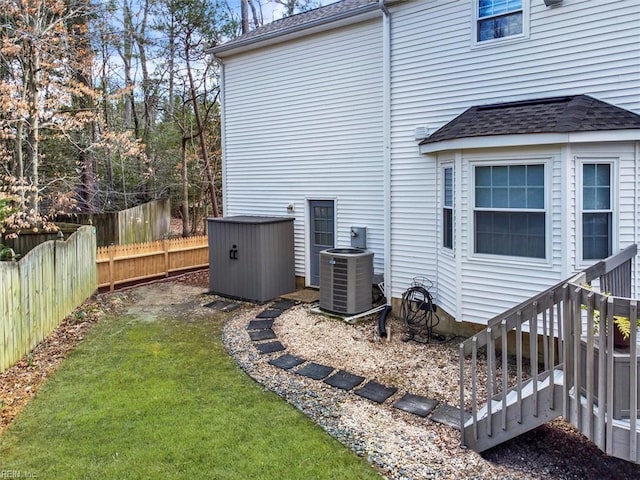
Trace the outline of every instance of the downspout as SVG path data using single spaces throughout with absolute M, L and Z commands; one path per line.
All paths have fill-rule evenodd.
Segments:
M 639 183 L 640 167 L 640 142 L 636 141 L 634 145 L 634 197 L 636 206 L 634 209 L 634 224 L 635 228 L 634 235 L 634 243 L 638 244 L 640 240 L 640 230 L 638 226 L 639 214 L 638 209 L 640 205 L 639 200 L 640 188 L 638 184 Z M 637 298 L 639 287 L 638 282 L 640 278 L 639 267 L 639 256 L 636 256 L 635 263 L 635 274 L 633 279 L 632 277 L 632 298 Z
M 392 238 L 391 219 L 391 130 L 390 118 L 391 110 L 390 104 L 391 100 L 391 67 L 390 60 L 391 36 L 390 13 L 384 0 L 379 0 L 379 6 L 383 14 L 382 31 L 383 42 L 382 49 L 382 57 L 383 81 L 382 85 L 383 117 L 383 173 L 384 183 L 383 187 L 384 198 L 384 287 L 387 306 L 392 304 L 392 277 L 391 242 Z

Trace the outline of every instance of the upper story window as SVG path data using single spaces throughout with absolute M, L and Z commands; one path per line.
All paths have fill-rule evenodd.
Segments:
M 443 247 L 449 249 L 453 249 L 453 199 L 454 195 L 453 190 L 453 167 L 445 167 L 443 170 L 443 205 L 442 242 Z
M 524 13 L 522 0 L 477 0 L 477 41 L 479 42 L 523 34 L 523 21 Z
M 545 207 L 545 183 L 544 164 L 528 164 L 524 165 L 475 166 L 475 206 L 474 210 L 475 248 L 476 253 L 545 259 L 546 232 Z
M 584 163 L 583 167 L 582 206 L 582 228 L 583 260 L 589 260 L 604 259 L 612 254 L 612 215 L 611 183 L 611 163 Z

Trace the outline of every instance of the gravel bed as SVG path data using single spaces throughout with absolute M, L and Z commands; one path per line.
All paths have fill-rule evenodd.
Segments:
M 337 319 L 311 313 L 306 305 L 299 305 L 285 312 L 274 321 L 273 329 L 287 351 L 264 355 L 258 353 L 247 332 L 247 325 L 264 307 L 244 311 L 228 321 L 223 329 L 223 343 L 230 354 L 244 371 L 259 383 L 299 409 L 331 435 L 373 465 L 384 478 L 398 480 L 421 479 L 567 479 L 640 478 L 640 467 L 605 455 L 564 421 L 557 420 L 481 454 L 460 447 L 460 434 L 456 429 L 393 408 L 392 404 L 406 393 L 423 395 L 457 407 L 458 377 L 457 339 L 438 345 L 401 341 L 402 325 L 397 319 L 390 319 L 391 341 L 376 339 L 374 321 L 368 320 L 356 325 L 349 325 Z M 397 393 L 380 405 L 350 393 L 302 376 L 270 365 L 268 361 L 283 354 L 287 353 L 353 373 L 398 389 Z

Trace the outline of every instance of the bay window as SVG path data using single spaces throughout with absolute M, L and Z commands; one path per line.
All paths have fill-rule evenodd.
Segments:
M 583 163 L 582 168 L 582 232 L 583 260 L 594 260 L 606 258 L 611 255 L 612 249 L 611 164 L 609 163 Z
M 525 165 L 475 166 L 475 204 L 474 213 L 475 253 L 537 258 L 546 258 L 545 179 L 544 164 L 527 164 Z
M 453 249 L 453 167 L 447 167 L 443 169 L 443 207 L 442 211 L 443 215 L 442 234 L 442 244 L 444 248 Z

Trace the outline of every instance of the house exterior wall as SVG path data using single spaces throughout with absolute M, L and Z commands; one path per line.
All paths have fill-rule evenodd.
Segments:
M 476 150 L 462 152 L 460 165 L 462 181 L 462 191 L 459 210 L 464 217 L 459 234 L 458 251 L 461 257 L 461 265 L 458 277 L 461 286 L 458 301 L 460 307 L 458 319 L 490 319 L 489 313 L 497 314 L 507 309 L 533 294 L 544 290 L 562 279 L 562 262 L 564 245 L 561 233 L 562 213 L 563 204 L 560 200 L 562 193 L 561 181 L 563 160 L 559 147 L 550 148 L 532 148 Z M 474 165 L 493 165 L 516 164 L 522 162 L 541 163 L 545 165 L 545 214 L 547 237 L 546 259 L 533 259 L 521 257 L 498 257 L 474 253 L 474 198 L 473 169 Z
M 375 272 L 383 271 L 385 201 L 390 207 L 390 272 L 385 272 L 393 297 L 398 299 L 416 276 L 431 279 L 437 304 L 457 319 L 479 323 L 583 268 L 579 235 L 578 178 L 581 158 L 613 157 L 617 176 L 614 251 L 639 240 L 638 145 L 632 142 L 575 144 L 449 151 L 421 156 L 414 133 L 416 127 L 427 127 L 431 133 L 473 105 L 582 94 L 586 94 L 640 114 L 640 59 L 638 52 L 640 13 L 636 0 L 598 2 L 587 0 L 564 0 L 559 7 L 547 8 L 542 0 L 527 2 L 526 37 L 475 44 L 473 37 L 475 0 L 422 1 L 390 2 L 390 197 L 385 199 L 384 135 L 384 24 L 379 18 L 224 57 L 224 215 L 287 215 L 286 206 L 294 203 L 296 275 L 307 276 L 308 199 L 334 199 L 336 207 L 336 245 L 348 246 L 350 225 L 368 226 L 367 244 L 375 253 Z M 473 165 L 478 162 L 513 162 L 535 159 L 545 162 L 546 181 L 547 257 L 543 261 L 482 257 L 473 253 Z M 454 166 L 454 249 L 442 249 L 442 166 Z M 635 278 L 636 291 L 640 294 L 640 277 Z
M 422 275 L 435 280 L 436 301 L 457 319 L 483 323 L 492 316 L 572 273 L 576 269 L 578 255 L 575 236 L 577 211 L 570 201 L 576 197 L 567 191 L 574 188 L 573 146 L 560 146 L 550 149 L 524 148 L 507 154 L 517 156 L 546 155 L 551 169 L 548 196 L 551 233 L 547 265 L 528 262 L 473 259 L 470 228 L 474 224 L 469 203 L 469 164 L 476 158 L 500 156 L 502 152 L 446 152 L 435 155 L 418 155 L 414 132 L 416 126 L 427 126 L 431 133 L 472 105 L 566 95 L 587 94 L 621 107 L 640 113 L 640 68 L 637 26 L 640 22 L 640 12 L 635 1 L 603 2 L 564 0 L 560 7 L 547 8 L 542 1 L 529 3 L 528 38 L 489 42 L 477 46 L 473 40 L 474 2 L 466 0 L 443 2 L 403 2 L 392 7 L 391 108 L 391 155 L 392 159 L 391 192 L 391 244 L 393 296 L 399 297 L 415 276 Z M 461 183 L 456 190 L 458 239 L 453 258 L 442 253 L 439 239 L 440 201 L 434 193 L 439 191 L 439 165 L 457 155 L 460 171 L 455 174 Z M 621 199 L 619 248 L 637 240 L 636 228 L 629 211 L 637 209 L 631 186 L 625 184 Z M 625 162 L 621 169 L 631 169 L 631 164 Z
M 579 144 L 571 147 L 571 157 L 568 162 L 575 173 L 570 179 L 570 190 L 574 193 L 573 197 L 576 201 L 572 210 L 573 215 L 570 221 L 573 226 L 571 233 L 572 247 L 571 251 L 572 267 L 574 271 L 580 270 L 589 265 L 581 260 L 580 238 L 580 214 L 578 202 L 580 195 L 580 168 L 583 162 L 595 161 L 602 162 L 612 161 L 613 171 L 613 219 L 614 223 L 613 254 L 629 245 L 640 241 L 640 237 L 638 227 L 640 208 L 639 190 L 640 186 L 640 150 L 640 142 L 631 142 L 609 143 L 605 142 L 594 144 Z M 640 259 L 636 256 L 635 276 L 632 280 L 632 292 L 635 292 L 635 298 L 640 298 Z
M 375 271 L 382 272 L 383 251 L 382 73 L 380 20 L 374 20 L 234 56 L 224 60 L 224 199 L 224 215 L 288 215 L 287 206 L 294 203 L 296 275 L 305 277 L 307 270 L 307 200 L 335 199 L 337 246 L 350 246 L 350 226 L 367 226 L 367 247 L 375 253 Z

